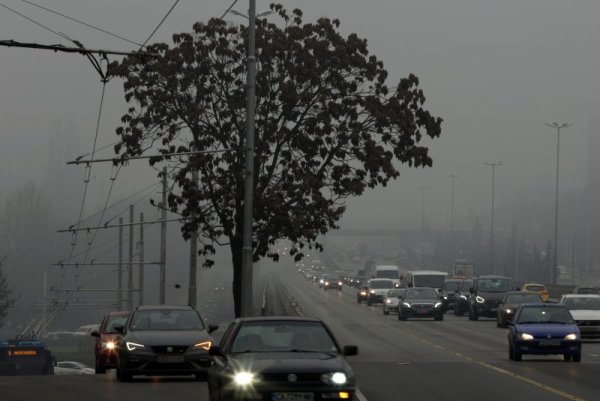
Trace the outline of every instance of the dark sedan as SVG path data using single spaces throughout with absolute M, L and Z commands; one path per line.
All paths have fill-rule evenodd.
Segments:
M 521 291 L 511 291 L 506 294 L 499 305 L 497 317 L 497 327 L 507 327 L 508 322 L 510 322 L 517 308 L 523 304 L 534 303 L 543 303 L 542 297 L 539 294 Z
M 134 375 L 194 375 L 198 378 L 204 377 L 207 369 L 210 365 L 211 359 L 208 352 L 214 342 L 209 333 L 216 330 L 219 326 L 207 325 L 196 310 L 189 306 L 139 306 L 129 317 L 125 326 L 115 326 L 116 330 L 123 333 L 119 343 L 117 377 L 121 381 L 130 381 Z
M 211 348 L 210 353 L 213 357 L 213 363 L 208 373 L 209 396 L 211 401 L 247 400 L 290 401 L 355 400 L 355 380 L 353 372 L 343 356 L 357 355 L 357 347 L 353 346 L 340 347 L 327 326 L 320 319 L 293 317 L 237 318 L 225 332 L 220 346 Z
M 443 320 L 444 316 L 444 311 L 443 304 L 436 290 L 432 288 L 423 288 L 417 287 L 413 288 L 407 288 L 399 302 L 398 320 L 406 320 L 409 318 L 419 318 L 432 317 L 436 320 Z

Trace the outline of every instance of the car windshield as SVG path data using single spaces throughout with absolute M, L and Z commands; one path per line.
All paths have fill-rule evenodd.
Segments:
M 133 331 L 164 330 L 203 330 L 205 327 L 200 317 L 195 311 L 189 310 L 182 310 L 174 309 L 172 310 L 145 310 L 135 312 L 132 317 L 129 329 Z
M 379 278 L 386 278 L 395 279 L 399 279 L 399 274 L 397 270 L 380 270 L 376 272 L 376 276 Z
M 576 290 L 576 293 L 581 294 L 598 294 L 598 290 L 594 288 L 590 287 L 581 287 Z
M 488 279 L 482 279 L 478 281 L 478 290 L 484 292 L 505 292 L 511 290 L 511 280 L 506 278 L 490 278 Z
M 463 282 L 461 286 L 461 291 L 467 291 L 472 287 L 473 283 L 473 281 L 471 280 L 467 280 Z
M 563 307 L 528 306 L 526 307 L 522 307 L 521 311 L 516 321 L 517 324 L 575 324 L 571 315 L 567 309 Z
M 547 289 L 542 285 L 527 285 L 525 288 L 526 291 L 530 291 L 537 292 L 544 291 Z
M 116 333 L 115 326 L 124 326 L 126 322 L 127 318 L 127 316 L 110 316 L 105 327 L 103 332 L 106 333 Z
M 369 284 L 370 289 L 381 289 L 392 288 L 395 286 L 394 285 L 393 281 L 389 280 L 371 280 Z
M 568 309 L 573 310 L 580 310 L 584 309 L 589 310 L 600 310 L 600 298 L 595 297 L 591 298 L 583 297 L 570 297 L 565 299 L 563 303 Z
M 505 303 L 510 304 L 536 303 L 543 302 L 542 298 L 537 294 L 530 294 L 525 293 L 521 294 L 511 294 L 506 297 Z
M 461 282 L 459 281 L 446 281 L 444 284 L 443 289 L 444 291 L 449 292 L 453 292 L 459 289 L 461 285 Z
M 438 294 L 437 293 L 434 289 L 430 288 L 420 288 L 416 289 L 408 289 L 405 294 L 404 299 L 423 299 L 438 298 Z
M 414 275 L 413 278 L 415 287 L 425 287 L 438 288 L 442 288 L 446 277 L 445 275 L 437 274 L 425 274 L 421 275 Z
M 325 327 L 319 322 L 301 321 L 260 321 L 256 322 L 245 322 L 240 328 L 236 335 L 231 348 L 231 353 L 260 352 L 310 352 L 339 353 L 339 350 L 335 342 Z
M 398 297 L 402 294 L 403 290 L 397 289 L 393 289 L 395 290 L 389 290 L 386 295 L 388 297 Z

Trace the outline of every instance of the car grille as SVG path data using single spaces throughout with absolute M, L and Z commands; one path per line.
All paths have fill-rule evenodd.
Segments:
M 412 309 L 417 312 L 427 312 L 432 310 L 434 306 L 433 304 L 412 304 Z
M 578 320 L 576 322 L 578 326 L 600 326 L 600 320 Z
M 154 353 L 161 354 L 182 354 L 186 352 L 188 350 L 189 346 L 152 346 L 150 347 Z
M 290 382 L 289 377 L 291 373 L 263 373 L 261 376 L 263 381 L 272 382 Z M 322 382 L 321 378 L 321 374 L 311 373 L 294 374 L 297 382 Z
M 486 300 L 484 303 L 485 306 L 488 307 L 493 308 L 498 306 L 500 302 L 499 300 Z

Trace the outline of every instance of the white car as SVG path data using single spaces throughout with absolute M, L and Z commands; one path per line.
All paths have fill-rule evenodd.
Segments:
M 368 288 L 369 294 L 368 292 L 367 303 L 369 306 L 375 303 L 383 303 L 383 297 L 387 294 L 388 290 L 396 288 L 393 280 L 391 279 L 382 278 L 382 279 L 375 278 L 370 280 L 369 281 Z
M 54 375 L 80 375 L 95 374 L 95 370 L 84 364 L 79 362 L 73 361 L 62 361 L 57 363 L 57 364 L 54 368 Z
M 387 315 L 392 311 L 397 313 L 399 304 L 399 298 L 405 291 L 405 289 L 393 289 L 388 291 L 384 297 L 383 304 L 383 314 Z
M 564 294 L 559 302 L 567 307 L 577 324 L 582 338 L 591 338 L 600 339 L 600 295 L 590 294 Z

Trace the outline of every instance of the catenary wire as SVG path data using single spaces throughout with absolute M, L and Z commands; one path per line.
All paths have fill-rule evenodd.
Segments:
M 90 24 L 75 18 L 68 16 L 64 14 L 40 5 L 28 0 L 20 0 L 23 2 L 33 6 L 44 10 L 67 19 L 78 23 L 98 31 L 109 35 L 122 40 L 138 46 L 142 46 L 141 44 L 134 41 L 128 39 L 124 37 Z
M 47 30 L 64 39 L 68 39 L 65 35 L 54 30 L 40 23 L 11 8 L 0 2 L 0 6 L 14 13 L 31 22 Z
M 234 0 L 234 1 L 227 9 L 220 18 L 222 20 L 233 7 L 237 4 L 238 0 Z
M 160 22 L 157 26 L 147 38 L 140 47 L 140 51 L 143 47 L 147 46 L 146 45 L 168 17 L 180 1 L 181 0 L 176 0 L 174 3 Z

